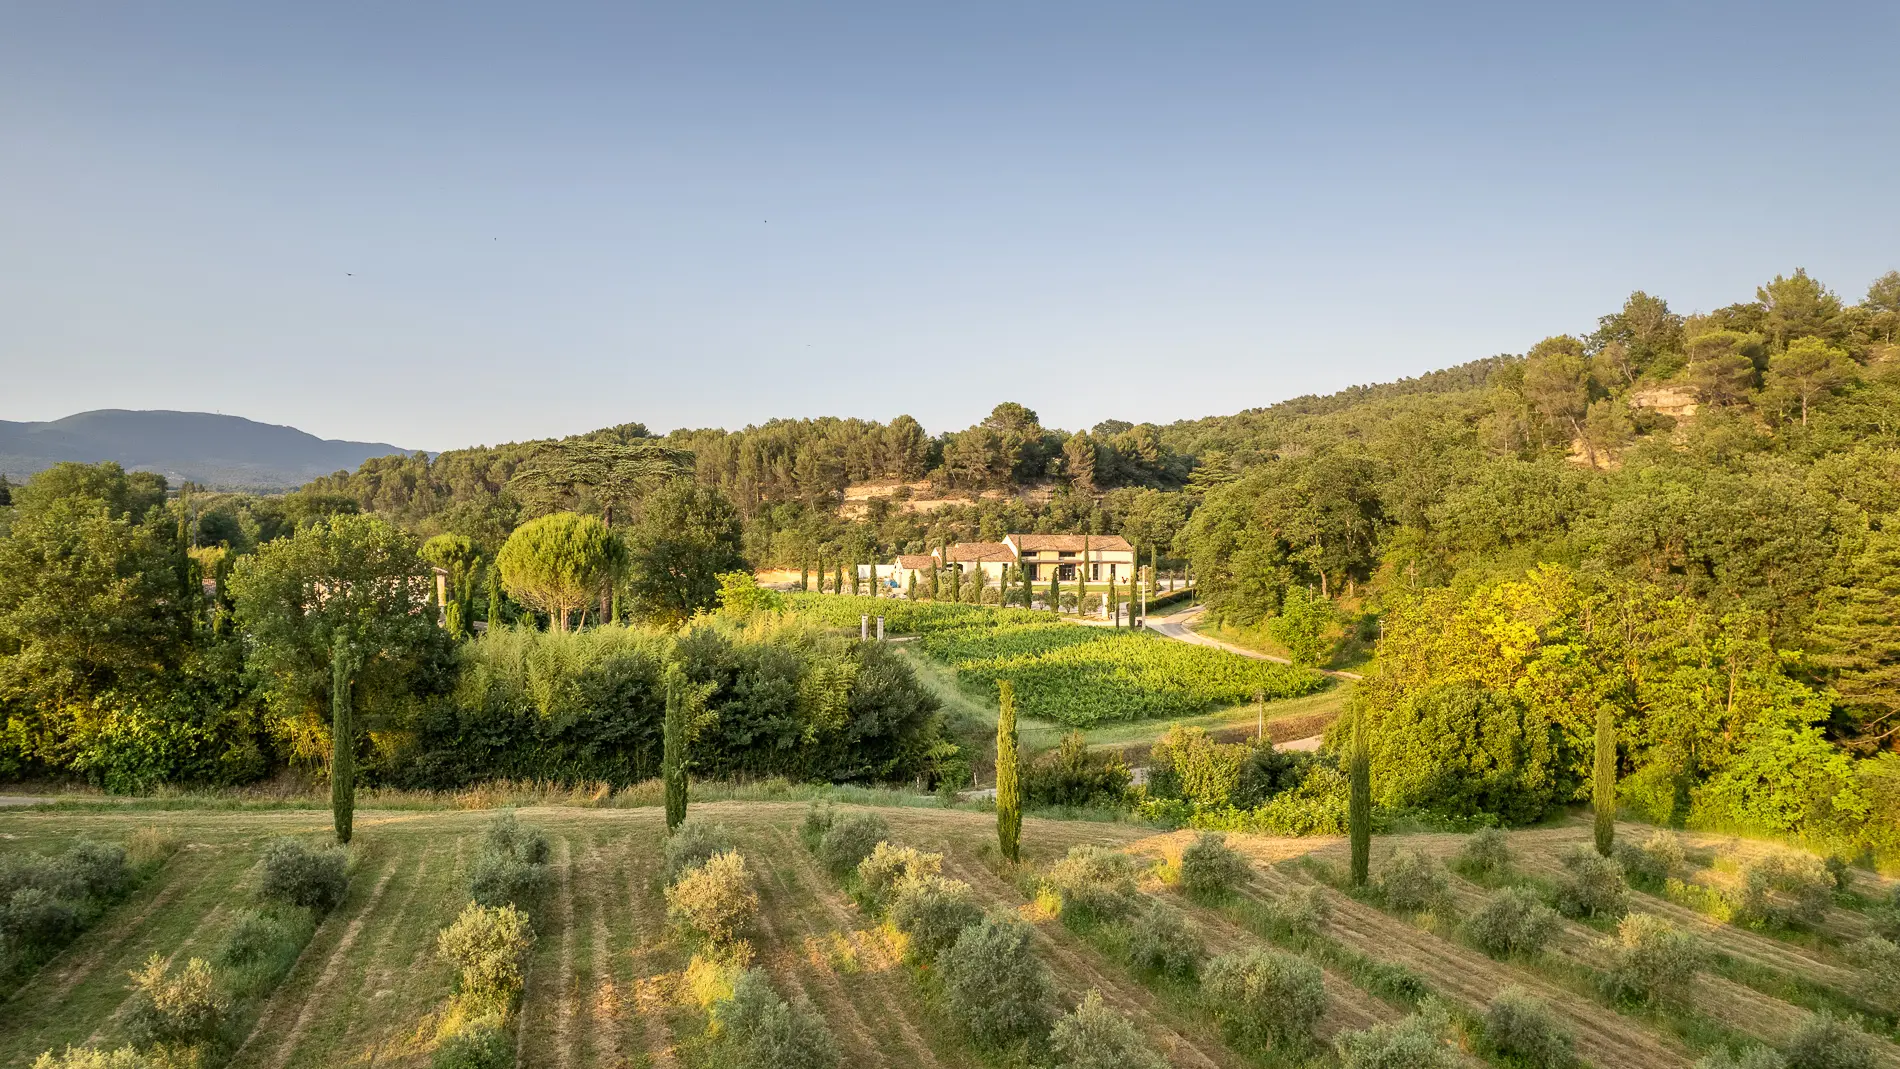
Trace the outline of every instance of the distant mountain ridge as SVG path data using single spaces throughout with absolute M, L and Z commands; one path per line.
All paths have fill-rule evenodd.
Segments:
M 84 412 L 49 422 L 0 422 L 0 471 L 16 481 L 61 461 L 96 462 L 116 461 L 128 469 L 161 472 L 175 485 L 185 480 L 223 489 L 288 489 L 340 470 L 354 471 L 367 459 L 406 451 L 391 444 L 322 439 L 292 427 L 261 423 L 240 417 L 200 412 L 107 409 Z

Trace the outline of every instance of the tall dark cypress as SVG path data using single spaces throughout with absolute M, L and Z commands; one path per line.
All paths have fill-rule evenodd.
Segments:
M 1018 747 L 1016 706 L 1011 682 L 1003 679 L 998 686 L 999 714 L 996 742 L 996 805 L 999 845 L 1003 856 L 1014 862 L 1018 860 L 1021 828 L 1020 760 Z
M 833 594 L 842 595 L 844 592 L 844 580 L 842 558 L 835 565 L 833 589 Z
M 667 664 L 664 676 L 665 711 L 663 725 L 663 754 L 662 767 L 666 823 L 669 835 L 685 820 L 688 797 L 686 766 L 686 688 L 683 670 L 676 664 Z
M 1352 886 L 1365 887 L 1369 874 L 1371 822 L 1370 759 L 1365 716 L 1363 710 L 1355 712 L 1349 764 L 1349 825 Z
M 331 787 L 334 830 L 338 843 L 348 844 L 352 839 L 355 784 L 353 717 L 352 713 L 350 652 L 345 637 L 338 633 L 333 640 L 332 675 L 332 726 L 333 746 Z
M 1025 610 L 1031 608 L 1033 604 L 1033 593 L 1030 566 L 1022 564 L 1019 568 L 1019 573 Z
M 1616 747 L 1614 709 L 1606 703 L 1599 708 L 1596 727 L 1593 778 L 1594 837 L 1597 852 L 1605 858 L 1611 855 L 1614 841 L 1616 810 Z
M 799 585 L 800 592 L 809 592 L 809 561 L 801 556 L 801 563 Z

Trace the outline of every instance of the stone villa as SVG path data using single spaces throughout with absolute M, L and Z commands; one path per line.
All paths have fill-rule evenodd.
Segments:
M 1046 583 L 1053 575 L 1064 583 L 1073 582 L 1083 573 L 1089 582 L 1127 583 L 1135 573 L 1135 554 L 1132 545 L 1121 536 L 1083 535 L 1008 534 L 1002 542 L 975 542 L 953 543 L 949 548 L 948 565 L 961 565 L 965 574 L 980 569 L 991 584 L 1001 584 L 1006 568 L 1025 567 L 1032 582 Z M 912 575 L 918 575 L 919 586 L 926 583 L 930 568 L 944 566 L 942 549 L 934 549 L 930 554 L 902 555 L 896 559 L 891 577 L 897 589 L 905 589 Z

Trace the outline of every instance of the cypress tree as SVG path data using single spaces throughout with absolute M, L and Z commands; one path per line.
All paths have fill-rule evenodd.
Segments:
M 1594 837 L 1597 852 L 1604 857 L 1610 857 L 1614 840 L 1614 825 L 1616 814 L 1616 748 L 1615 727 L 1612 707 L 1606 703 L 1599 708 L 1596 727 L 1593 778 Z
M 913 569 L 909 574 L 907 586 L 907 599 L 914 601 L 917 597 L 916 573 Z
M 939 579 L 937 562 L 933 559 L 931 564 L 928 591 L 929 600 L 937 600 L 939 596 Z M 912 580 L 914 585 L 915 576 L 913 572 Z
M 833 593 L 839 595 L 844 594 L 844 581 L 842 559 L 835 564 L 833 588 Z
M 799 585 L 799 591 L 804 592 L 809 592 L 809 561 L 801 556 L 801 561 Z
M 503 601 L 503 597 L 498 566 L 492 561 L 487 564 L 487 628 L 492 634 L 500 624 L 500 614 Z
M 1029 566 L 1025 565 L 1019 567 L 1019 574 L 1024 602 L 1024 609 L 1030 609 L 1033 605 L 1033 591 Z
M 1349 827 L 1351 858 L 1351 884 L 1357 887 L 1365 886 L 1369 875 L 1371 822 L 1370 759 L 1363 710 L 1355 714 L 1349 762 Z
M 663 776 L 665 813 L 669 835 L 684 821 L 687 807 L 686 744 L 686 709 L 684 673 L 676 663 L 666 665 L 664 680 L 665 710 L 663 725 Z
M 339 633 L 333 639 L 332 678 L 332 726 L 333 746 L 331 795 L 335 835 L 339 843 L 348 844 L 352 839 L 355 784 L 353 719 L 351 709 L 350 655 L 345 637 Z
M 999 711 L 996 744 L 996 806 L 999 843 L 1002 854 L 1012 862 L 1018 861 L 1022 817 L 1019 779 L 1020 769 L 1018 747 L 1016 706 L 1011 682 L 1003 679 L 998 685 Z
M 851 594 L 855 597 L 860 594 L 860 581 L 857 566 L 854 560 L 853 568 L 850 577 Z
M 1054 564 L 1051 569 L 1048 596 L 1048 611 L 1060 612 L 1060 580 L 1059 576 L 1060 564 Z

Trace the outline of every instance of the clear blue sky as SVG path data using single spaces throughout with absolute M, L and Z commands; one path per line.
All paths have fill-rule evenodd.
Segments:
M 434 448 L 574 432 L 614 422 L 734 427 L 776 416 L 914 414 L 934 431 L 969 425 L 999 400 L 1021 400 L 1055 426 L 1226 413 L 1295 395 L 1412 374 L 1587 329 L 1637 287 L 1693 312 L 1748 298 L 1759 281 L 1801 265 L 1851 300 L 1900 259 L 1900 4 L 1604 4 L 1376 5 L 1152 4 L 559 4 L 12 3 L 0 10 L 0 419 L 45 419 L 95 407 L 218 409 L 323 434 Z

